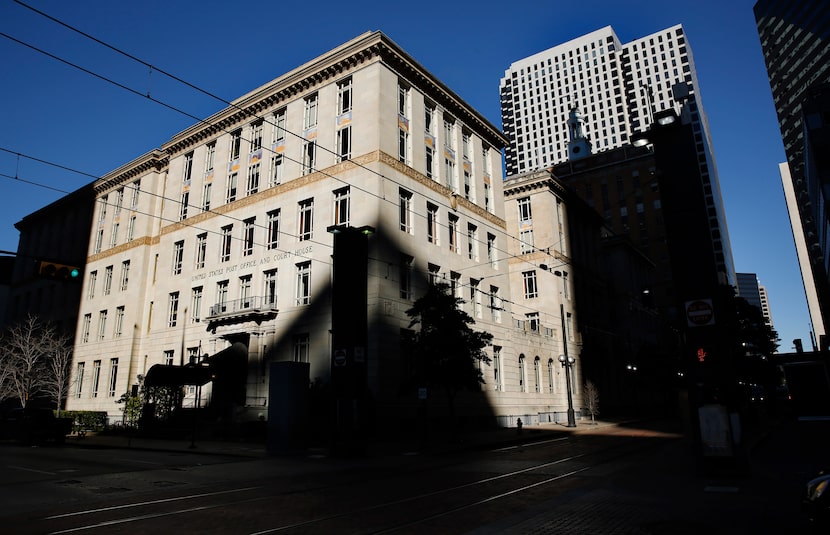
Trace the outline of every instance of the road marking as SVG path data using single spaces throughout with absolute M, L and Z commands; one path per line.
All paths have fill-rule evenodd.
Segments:
M 154 500 L 101 508 L 73 512 L 45 517 L 45 520 L 50 520 L 70 517 L 122 509 L 131 508 L 170 502 L 179 501 L 239 492 L 244 492 L 261 488 L 262 487 L 257 486 L 207 493 L 203 493 L 164 499 Z
M 7 465 L 7 468 L 15 469 L 19 470 L 47 475 L 57 475 L 57 473 L 48 471 L 45 471 L 17 466 Z
M 493 450 L 490 451 L 494 452 L 499 452 L 511 450 L 520 448 L 525 447 L 545 444 L 560 441 L 567 440 L 571 437 L 561 437 L 559 438 L 552 439 L 541 441 L 535 441 L 512 446 L 505 447 Z
M 136 463 L 144 464 L 157 465 L 163 465 L 164 463 L 148 461 L 124 458 L 113 458 L 113 460 L 118 461 L 122 461 Z

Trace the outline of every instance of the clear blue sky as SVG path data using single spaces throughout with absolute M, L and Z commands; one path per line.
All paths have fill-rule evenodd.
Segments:
M 387 2 L 251 2 L 244 4 L 214 1 L 144 0 L 140 2 L 29 0 L 25 3 L 229 101 L 366 31 L 380 29 L 499 128 L 499 81 L 510 63 L 610 24 L 624 43 L 681 22 L 684 26 L 695 60 L 701 88 L 701 99 L 710 123 L 737 271 L 755 273 L 767 288 L 775 327 L 781 338 L 781 351 L 791 350 L 793 338 L 802 338 L 809 348 L 809 319 L 777 167 L 785 158 L 752 11 L 755 0 L 540 2 L 536 0 L 466 0 L 413 5 Z M 157 147 L 195 121 L 0 36 L 0 59 L 4 80 L 0 87 L 0 148 L 100 176 Z M 10 0 L 0 0 L 0 32 L 15 38 L 200 117 L 207 117 L 225 106 L 211 100 L 46 19 Z M 13 226 L 19 219 L 62 196 L 58 192 L 28 184 L 22 179 L 71 192 L 92 179 L 0 151 L 0 250 L 17 250 L 18 233 Z

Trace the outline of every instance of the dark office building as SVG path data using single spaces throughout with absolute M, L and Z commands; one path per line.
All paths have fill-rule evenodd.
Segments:
M 827 319 L 830 315 L 830 219 L 826 208 L 830 194 L 830 84 L 830 4 L 825 0 L 761 0 L 754 5 L 755 17 L 785 150 L 810 264 L 809 270 L 812 274 L 822 318 L 811 318 L 817 333 L 827 332 Z

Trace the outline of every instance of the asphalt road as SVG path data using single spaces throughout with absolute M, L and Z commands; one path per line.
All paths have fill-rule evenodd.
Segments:
M 803 483 L 825 459 L 828 422 L 808 426 L 791 421 L 766 437 L 754 450 L 751 473 L 700 474 L 686 441 L 670 431 L 622 425 L 579 434 L 525 432 L 526 442 L 433 455 L 406 454 L 402 450 L 363 459 L 342 460 L 321 456 L 247 458 L 176 451 L 143 451 L 131 449 L 28 448 L 6 444 L 1 446 L 0 481 L 0 533 L 231 533 L 260 534 L 471 533 L 478 535 L 513 533 L 751 534 L 808 532 L 809 526 L 799 510 L 799 493 Z

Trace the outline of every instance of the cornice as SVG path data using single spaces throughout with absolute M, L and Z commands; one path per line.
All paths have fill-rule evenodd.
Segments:
M 153 150 L 103 176 L 93 184 L 96 195 L 110 191 L 113 188 L 131 180 L 136 177 L 142 176 L 148 172 L 161 172 L 167 165 L 169 158 L 167 154 L 163 151 L 158 149 Z

